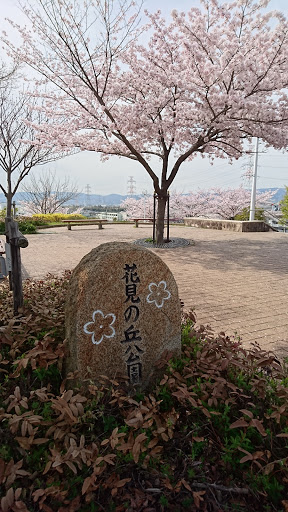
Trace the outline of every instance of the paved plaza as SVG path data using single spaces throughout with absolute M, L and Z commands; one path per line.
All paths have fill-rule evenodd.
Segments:
M 172 249 L 153 249 L 164 260 L 173 273 L 178 285 L 180 298 L 184 303 L 186 309 L 193 308 L 196 312 L 198 324 L 209 324 L 215 332 L 223 331 L 228 335 L 240 335 L 245 346 L 249 346 L 251 342 L 258 342 L 263 349 L 272 350 L 280 357 L 288 357 L 288 313 L 287 309 L 288 287 L 288 234 L 274 232 L 262 233 L 237 233 L 179 226 L 172 226 L 170 236 L 184 238 L 194 241 L 194 245 Z M 95 226 L 76 226 L 70 231 L 65 227 L 42 230 L 38 235 L 27 235 L 29 246 L 21 251 L 24 277 L 41 279 L 48 273 L 60 274 L 67 269 L 72 270 L 84 255 L 93 248 L 105 242 L 120 241 L 131 242 L 136 239 L 151 237 L 152 231 L 151 225 L 142 225 L 137 228 L 131 225 L 119 225 L 107 224 L 102 231 Z

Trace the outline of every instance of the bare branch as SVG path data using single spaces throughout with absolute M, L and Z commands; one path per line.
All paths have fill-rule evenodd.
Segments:
M 1 182 L 1 188 L 7 199 L 7 216 L 11 210 L 12 199 L 22 181 L 28 174 L 33 167 L 61 158 L 65 154 L 53 152 L 49 149 L 36 146 L 32 142 L 26 143 L 22 140 L 34 141 L 34 130 L 28 122 L 32 123 L 35 122 L 39 123 L 45 121 L 42 114 L 38 111 L 32 109 L 37 106 L 36 99 L 32 99 L 23 93 L 17 95 L 12 87 L 0 90 L 0 167 L 6 176 L 5 183 Z
M 70 181 L 67 177 L 62 180 L 56 178 L 55 172 L 49 170 L 42 173 L 35 174 L 31 174 L 29 182 L 22 186 L 22 194 L 23 200 L 28 204 L 30 212 L 43 214 L 54 213 L 78 195 L 78 187 Z

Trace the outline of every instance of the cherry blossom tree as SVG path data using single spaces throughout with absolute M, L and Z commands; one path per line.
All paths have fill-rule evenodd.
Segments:
M 208 190 L 200 190 L 187 194 L 171 193 L 170 200 L 170 215 L 179 219 L 187 217 L 205 217 L 212 218 L 214 217 L 226 219 L 234 219 L 236 215 L 240 214 L 245 208 L 249 208 L 251 192 L 241 186 L 235 189 L 227 188 L 229 189 L 212 188 Z M 143 198 L 137 200 L 132 198 L 128 198 L 120 205 L 126 210 L 127 214 L 131 217 L 143 216 Z M 258 192 L 255 199 L 258 206 L 262 206 L 270 202 L 276 191 Z M 153 199 L 149 198 L 149 203 L 153 214 Z
M 207 156 L 212 162 L 215 157 L 233 159 L 242 156 L 244 141 L 258 136 L 266 145 L 282 148 L 287 146 L 288 27 L 286 18 L 279 12 L 267 12 L 268 0 L 236 0 L 231 3 L 222 3 L 218 0 L 203 0 L 200 7 L 193 7 L 186 13 L 172 11 L 172 21 L 163 20 L 160 12 L 147 15 L 147 22 L 138 34 L 134 32 L 137 19 L 134 3 L 129 0 L 84 0 L 38 0 L 37 7 L 29 6 L 24 9 L 32 28 L 18 28 L 23 40 L 22 47 L 12 47 L 11 38 L 4 39 L 12 54 L 32 67 L 39 75 L 36 94 L 45 99 L 45 111 L 50 125 L 32 124 L 38 131 L 38 144 L 45 147 L 74 148 L 99 152 L 104 159 L 114 155 L 131 159 L 140 164 L 151 177 L 158 199 L 156 235 L 158 244 L 163 241 L 165 210 L 168 190 L 183 163 L 191 161 L 198 155 Z
M 78 190 L 76 185 L 72 183 L 68 177 L 63 179 L 57 178 L 55 172 L 49 170 L 41 173 L 33 174 L 35 173 L 30 174 L 29 182 L 26 182 L 22 187 L 22 195 L 24 203 L 22 204 L 29 213 L 51 214 L 58 212 L 67 213 L 66 208 L 64 212 L 63 208 L 68 201 L 78 196 Z
M 170 218 L 174 218 L 180 220 L 187 217 L 207 216 L 209 197 L 210 199 L 210 193 L 206 191 L 199 191 L 196 193 L 192 193 L 184 195 L 173 191 L 170 195 L 169 210 L 169 214 Z M 149 197 L 137 199 L 129 197 L 121 203 L 121 207 L 126 211 L 128 217 L 133 218 L 137 217 L 142 218 L 153 218 L 153 196 L 149 196 Z
M 35 208 L 33 203 L 31 202 L 27 202 L 23 200 L 19 202 L 19 209 L 21 209 L 21 213 L 26 216 L 31 216 L 36 215 L 36 216 L 40 214 L 40 212 L 35 212 Z M 59 206 L 53 213 L 61 215 L 65 215 L 69 214 L 78 215 L 78 214 L 82 215 L 82 210 L 84 210 L 80 207 L 75 208 L 75 209 L 68 206 Z
M 153 196 L 146 196 L 138 199 L 131 197 L 126 198 L 121 204 L 121 208 L 125 210 L 129 218 L 137 218 L 135 217 L 144 218 L 153 218 Z
M 171 211 L 171 216 L 178 219 L 182 219 L 186 217 L 208 217 L 211 211 L 210 205 L 211 197 L 210 191 L 203 190 L 199 190 L 188 194 L 171 193 L 170 199 Z
M 228 188 L 228 189 L 213 188 L 210 192 L 210 212 L 218 217 L 232 220 L 246 208 L 249 208 L 251 197 L 251 192 L 241 186 L 235 189 Z M 270 202 L 275 192 L 268 191 L 266 192 L 258 192 L 256 195 L 256 205 L 259 207 L 264 205 Z
M 39 122 L 43 116 L 36 110 L 31 110 L 31 102 L 26 94 L 15 91 L 12 86 L 7 86 L 0 90 L 0 189 L 4 194 L 7 202 L 6 213 L 7 217 L 12 217 L 12 203 L 13 197 L 18 189 L 20 184 L 33 168 L 37 165 L 41 165 L 63 156 L 54 152 L 50 148 L 34 145 L 33 141 L 35 131 L 30 124 L 25 124 L 24 120 L 34 122 Z M 32 100 L 32 104 L 36 104 L 36 100 Z M 27 143 L 22 139 L 28 139 Z
M 18 64 L 14 63 L 9 67 L 4 62 L 0 63 L 0 89 L 7 89 L 11 83 L 11 79 L 13 75 L 15 75 L 17 69 L 17 65 Z

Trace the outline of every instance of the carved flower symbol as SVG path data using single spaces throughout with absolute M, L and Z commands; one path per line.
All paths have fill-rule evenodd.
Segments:
M 168 284 L 164 281 L 160 281 L 158 285 L 155 283 L 150 283 L 149 285 L 149 289 L 150 293 L 147 297 L 147 302 L 150 303 L 155 303 L 156 307 L 159 308 L 163 307 L 164 301 L 170 299 L 171 295 L 170 291 L 166 289 L 167 285 Z
M 92 317 L 93 321 L 89 322 L 84 325 L 84 332 L 87 334 L 92 334 L 92 343 L 97 345 L 101 343 L 104 337 L 111 338 L 115 336 L 115 330 L 112 326 L 116 320 L 116 316 L 111 313 L 106 315 L 105 316 L 101 310 L 96 310 L 98 311 L 94 311 Z

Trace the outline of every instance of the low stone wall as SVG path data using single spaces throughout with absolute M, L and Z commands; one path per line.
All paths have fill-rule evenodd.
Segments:
M 193 218 L 187 217 L 183 219 L 186 226 L 204 228 L 209 229 L 226 230 L 238 232 L 265 232 L 273 230 L 269 225 L 262 221 L 238 221 L 232 220 Z

